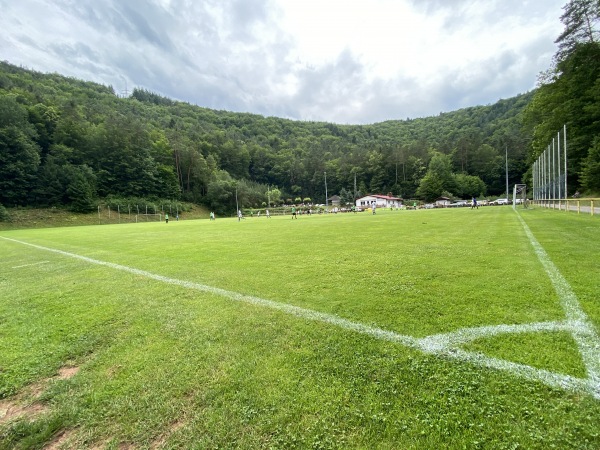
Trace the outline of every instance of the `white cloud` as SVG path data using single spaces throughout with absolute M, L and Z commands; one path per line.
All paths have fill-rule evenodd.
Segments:
M 559 20 L 563 0 L 359 0 L 351 2 L 343 0 L 127 0 L 53 0 L 1 0 L 0 59 L 42 71 L 53 71 L 114 86 L 118 92 L 137 85 L 161 94 L 211 108 L 284 116 L 304 120 L 321 120 L 344 123 L 362 123 L 428 115 L 509 97 L 533 89 L 537 74 L 548 67 L 555 49 L 553 42 L 563 28 Z

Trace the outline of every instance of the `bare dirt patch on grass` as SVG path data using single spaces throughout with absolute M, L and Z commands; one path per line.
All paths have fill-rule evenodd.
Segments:
M 175 421 L 168 427 L 167 431 L 159 436 L 150 446 L 150 450 L 158 450 L 165 447 L 166 443 L 170 436 L 185 426 L 186 422 L 182 419 L 178 419 L 180 420 Z
M 22 403 L 18 400 L 2 400 L 0 403 L 0 424 L 7 423 L 25 417 L 32 419 L 47 412 L 48 408 L 44 405 L 39 403 L 28 403 L 26 402 Z
M 66 430 L 68 431 L 63 431 L 58 434 L 50 443 L 43 447 L 43 450 L 57 450 L 61 449 L 72 448 L 72 444 L 74 444 L 73 439 L 75 434 L 75 430 Z
M 55 378 L 62 380 L 70 379 L 74 376 L 80 371 L 80 367 L 70 366 L 66 366 L 60 369 L 59 368 L 59 373 L 57 377 Z
M 20 419 L 25 418 L 33 420 L 39 416 L 48 412 L 49 408 L 44 404 L 39 402 L 39 399 L 46 390 L 49 383 L 55 380 L 64 380 L 69 379 L 76 375 L 79 371 L 79 367 L 69 365 L 61 368 L 56 376 L 37 382 L 31 384 L 27 386 L 15 396 L 9 399 L 0 400 L 0 424 L 7 423 Z

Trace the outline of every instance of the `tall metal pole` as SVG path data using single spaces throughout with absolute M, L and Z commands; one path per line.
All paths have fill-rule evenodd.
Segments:
M 560 132 L 558 132 L 557 139 L 557 151 L 558 149 L 557 159 L 558 165 L 557 163 L 558 169 L 558 197 L 559 199 L 563 198 L 562 193 L 561 172 L 561 153 L 560 136 Z
M 533 193 L 533 200 L 536 200 L 537 186 L 537 162 L 536 160 L 533 164 L 532 169 Z
M 549 144 L 548 149 L 548 199 L 552 198 L 551 197 L 551 184 L 552 180 L 551 175 L 551 155 L 552 157 L 551 148 Z
M 553 191 L 552 192 L 553 199 L 557 199 L 556 194 L 555 167 L 555 141 L 553 138 L 552 143 L 552 160 L 551 167 L 552 171 L 551 175 L 552 187 Z
M 539 183 L 540 191 L 540 200 L 543 199 L 543 192 L 544 180 L 543 171 L 544 167 L 543 158 L 544 153 L 542 153 L 539 160 L 540 166 L 539 170 L 540 180 L 540 185 Z
M 540 176 L 540 166 L 541 162 L 539 157 L 538 160 L 536 163 L 537 166 L 536 169 L 537 180 L 536 185 L 537 191 L 536 189 L 537 194 L 536 196 L 536 200 L 539 200 L 540 198 L 540 181 L 541 183 Z
M 540 156 L 538 163 L 539 163 L 538 173 L 539 179 L 538 187 L 539 189 L 539 199 L 543 199 L 543 181 L 544 183 L 543 175 L 543 152 Z
M 544 163 L 546 166 L 546 171 L 545 169 L 546 175 L 546 199 L 547 201 L 550 197 L 550 146 L 549 144 L 546 150 L 546 156 L 543 158 L 545 159 Z
M 548 162 L 547 160 L 548 182 L 548 197 L 546 198 L 550 199 L 551 197 L 551 181 L 552 183 L 551 176 L 551 147 L 549 144 L 548 148 L 548 152 L 547 156 Z
M 328 200 L 327 185 L 326 172 L 325 170 L 324 175 L 325 188 L 326 202 L 326 208 L 328 208 Z
M 536 162 L 534 161 L 531 167 L 532 169 L 532 191 L 531 189 L 533 199 L 535 199 L 536 174 L 535 172 L 536 166 Z
M 567 150 L 567 146 L 566 123 L 564 126 L 563 138 L 564 136 L 564 146 L 563 144 L 564 152 L 564 164 L 565 184 L 564 182 L 565 190 L 565 198 L 567 198 Z
M 542 197 L 542 154 L 538 159 L 538 171 L 537 169 L 538 177 L 538 194 L 537 198 L 539 201 Z
M 546 189 L 547 179 L 546 168 L 547 164 L 546 161 L 546 157 L 547 149 L 544 151 L 542 155 L 542 190 L 543 194 L 542 196 L 543 200 L 546 200 Z
M 507 144 L 505 147 L 505 163 L 506 183 L 506 197 L 508 200 L 509 196 L 509 192 L 508 173 L 508 159 Z
M 236 186 L 235 192 L 236 208 L 236 216 L 238 216 L 239 207 L 238 204 L 237 187 Z

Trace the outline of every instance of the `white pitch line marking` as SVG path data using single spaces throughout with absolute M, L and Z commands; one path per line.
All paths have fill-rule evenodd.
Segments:
M 16 266 L 13 266 L 12 269 L 16 269 L 33 266 L 49 263 L 49 261 L 41 261 L 39 262 L 33 263 Z
M 588 377 L 595 386 L 596 396 L 600 397 L 600 337 L 596 331 L 594 325 L 589 319 L 583 310 L 574 291 L 537 240 L 519 213 L 517 211 L 517 215 L 529 239 L 555 290 L 558 295 L 563 309 L 567 317 L 567 320 L 573 327 L 572 335 L 578 346 L 582 358 L 588 373 Z
M 574 323 L 553 322 L 519 325 L 503 325 L 466 328 L 450 333 L 433 335 L 422 338 L 417 338 L 347 320 L 338 316 L 260 298 L 197 283 L 167 277 L 127 266 L 94 259 L 80 255 L 0 236 L 4 239 L 46 251 L 52 252 L 94 264 L 108 267 L 174 285 L 182 287 L 210 293 L 236 301 L 277 310 L 297 317 L 333 325 L 343 329 L 367 335 L 377 339 L 400 344 L 430 354 L 451 359 L 455 359 L 484 367 L 503 371 L 533 381 L 541 382 L 552 387 L 572 391 L 585 392 L 600 400 L 600 387 L 592 378 L 584 379 L 552 372 L 513 362 L 490 357 L 480 353 L 467 351 L 454 347 L 454 345 L 471 341 L 478 338 L 505 333 L 542 331 L 573 331 Z
M 499 325 L 468 328 L 463 328 L 453 332 L 431 335 L 421 339 L 421 343 L 426 343 L 432 347 L 449 348 L 460 346 L 481 338 L 506 334 L 545 332 L 554 332 L 561 331 L 572 332 L 574 329 L 572 325 L 567 322 L 553 321 L 555 322 L 542 322 L 518 325 L 507 325 L 503 324 Z

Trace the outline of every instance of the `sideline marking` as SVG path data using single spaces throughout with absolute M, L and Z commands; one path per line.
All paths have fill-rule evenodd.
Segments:
M 531 231 L 517 210 L 517 215 L 530 241 L 539 260 L 542 264 L 560 300 L 563 309 L 567 317 L 567 321 L 573 325 L 572 335 L 576 342 L 588 373 L 588 377 L 595 386 L 596 392 L 596 396 L 600 398 L 600 337 L 597 333 L 593 324 L 589 319 L 581 307 L 576 295 L 567 281 L 562 275 Z
M 49 261 L 41 261 L 39 262 L 33 263 L 16 266 L 13 266 L 12 269 L 16 269 L 33 266 L 49 263 Z
M 504 371 L 531 381 L 541 382 L 551 387 L 566 390 L 587 393 L 600 401 L 600 384 L 594 371 L 599 362 L 588 365 L 600 346 L 600 341 L 587 317 L 580 307 L 567 282 L 560 274 L 519 216 L 542 264 L 551 278 L 557 275 L 546 268 L 552 266 L 560 278 L 558 282 L 559 290 L 554 280 L 552 282 L 559 295 L 563 308 L 568 308 L 566 321 L 546 322 L 518 325 L 501 325 L 459 329 L 455 332 L 432 335 L 421 338 L 417 338 L 347 320 L 338 316 L 218 288 L 198 283 L 175 279 L 119 264 L 98 260 L 72 253 L 1 236 L 2 239 L 39 249 L 152 279 L 169 284 L 210 293 L 236 301 L 272 309 L 305 319 L 334 325 L 340 328 L 360 333 L 382 340 L 401 344 L 424 353 L 461 361 L 488 368 Z M 483 337 L 509 333 L 534 332 L 542 331 L 569 331 L 577 342 L 588 372 L 588 378 L 582 378 L 556 373 L 522 364 L 487 356 L 481 353 L 466 351 L 456 346 Z M 561 294 L 571 291 L 572 297 L 565 301 Z

